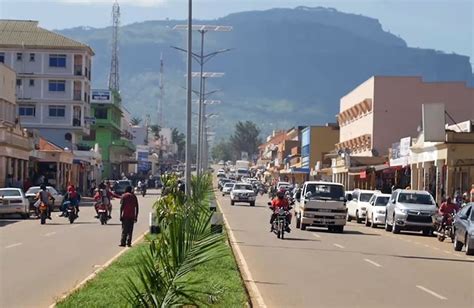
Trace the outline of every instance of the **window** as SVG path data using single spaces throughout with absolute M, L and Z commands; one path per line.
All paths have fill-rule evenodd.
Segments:
M 49 117 L 65 117 L 65 106 L 49 106 Z
M 30 57 L 29 61 L 31 62 L 35 62 L 35 53 L 30 53 Z
M 96 139 L 96 130 L 91 129 L 90 132 L 89 136 L 84 136 L 81 138 L 85 141 L 95 141 Z
M 0 63 L 4 63 L 5 57 L 5 53 L 1 52 L 0 55 Z
M 52 67 L 66 67 L 66 55 L 56 54 L 52 54 L 50 55 L 49 56 L 49 66 Z
M 30 87 L 34 87 L 35 83 L 35 80 L 34 79 L 30 79 L 29 81 L 29 85 Z
M 107 119 L 107 108 L 100 107 L 95 109 L 95 118 L 98 119 Z
M 16 55 L 17 61 L 22 61 L 22 53 L 17 53 Z
M 16 79 L 16 86 L 21 86 L 22 84 L 22 80 L 20 79 Z
M 19 108 L 19 115 L 22 116 L 30 116 L 34 117 L 35 115 L 35 111 L 36 109 L 34 105 L 20 105 Z
M 65 81 L 63 80 L 49 80 L 49 91 L 54 92 L 64 92 L 65 90 Z

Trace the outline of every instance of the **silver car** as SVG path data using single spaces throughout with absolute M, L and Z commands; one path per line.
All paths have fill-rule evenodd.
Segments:
M 460 211 L 456 216 L 454 222 L 454 250 L 459 251 L 465 246 L 465 250 L 467 255 L 474 255 L 474 202 L 471 202 Z
M 397 189 L 392 194 L 386 208 L 385 231 L 391 231 L 396 234 L 403 230 L 418 231 L 422 231 L 424 235 L 430 235 L 433 230 L 433 221 L 432 217 L 437 213 L 436 203 L 430 193 L 425 191 L 405 190 Z
M 230 195 L 230 193 L 235 183 L 233 182 L 227 182 L 229 183 L 225 183 L 222 189 L 222 196 L 229 195 Z
M 53 205 L 53 209 L 56 208 L 60 208 L 63 202 L 64 196 L 58 192 L 55 188 L 51 186 L 47 186 L 46 188 L 47 190 L 51 195 L 54 199 Z M 25 194 L 29 201 L 31 210 L 32 209 L 34 209 L 33 205 L 35 202 L 36 195 L 40 190 L 40 186 L 34 186 L 29 188 Z
M 29 210 L 29 202 L 22 190 L 18 188 L 0 188 L 0 214 L 19 214 L 22 218 L 26 219 L 30 217 Z

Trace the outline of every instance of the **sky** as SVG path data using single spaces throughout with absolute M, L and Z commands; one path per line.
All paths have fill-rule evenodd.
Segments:
M 299 6 L 308 6 L 313 7 L 320 6 L 337 8 L 341 12 L 360 14 L 378 19 L 381 23 L 384 29 L 403 38 L 412 47 L 431 48 L 450 53 L 455 53 L 469 56 L 474 67 L 474 0 L 316 0 L 310 1 L 288 0 L 193 0 L 193 16 L 197 19 L 215 19 L 231 13 L 252 10 L 264 10 L 277 7 L 293 8 Z M 39 20 L 41 26 L 48 29 L 61 29 L 79 26 L 104 27 L 111 23 L 110 11 L 113 0 L 0 0 L 0 19 L 24 19 Z M 128 24 L 147 20 L 172 19 L 185 19 L 187 15 L 187 0 L 119 0 L 121 8 L 121 24 Z

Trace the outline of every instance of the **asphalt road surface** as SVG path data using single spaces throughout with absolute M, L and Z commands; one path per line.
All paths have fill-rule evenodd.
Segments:
M 462 252 L 455 252 L 449 239 L 441 243 L 434 237 L 426 237 L 418 233 L 403 232 L 397 236 L 380 229 L 372 229 L 361 224 L 347 223 L 343 234 L 331 233 L 322 229 L 310 229 L 303 231 L 296 229 L 294 219 L 292 223 L 292 232 L 283 240 L 277 239 L 276 235 L 270 232 L 269 218 L 271 213 L 267 206 L 268 199 L 266 195 L 258 197 L 256 207 L 251 207 L 246 204 L 237 204 L 231 207 L 229 196 L 223 197 L 218 193 L 217 198 L 238 247 L 248 268 L 242 271 L 251 273 L 249 284 L 254 286 L 257 292 L 251 292 L 255 302 L 267 307 L 452 307 L 474 307 L 474 258 Z
M 46 225 L 40 225 L 40 221 L 36 219 L 23 220 L 19 219 L 0 219 L 0 307 L 47 307 L 54 303 L 55 298 L 59 297 L 79 283 L 88 276 L 125 248 L 119 247 L 121 231 L 121 225 L 119 219 L 119 199 L 112 200 L 113 208 L 112 218 L 104 227 L 95 217 L 95 212 L 91 203 L 80 208 L 79 218 L 71 225 L 66 218 L 58 217 L 58 211 L 52 214 L 52 220 L 47 220 Z M 135 225 L 133 239 L 137 238 L 148 230 L 149 214 L 153 203 L 158 197 L 158 191 L 149 190 L 149 194 L 143 198 L 138 196 L 140 208 L 138 223 Z

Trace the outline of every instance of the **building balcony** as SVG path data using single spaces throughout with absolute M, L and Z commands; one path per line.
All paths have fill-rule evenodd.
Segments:
M 125 139 L 120 139 L 112 141 L 111 146 L 112 147 L 118 148 L 121 149 L 121 152 L 134 152 L 136 149 L 135 145 L 129 140 Z
M 24 150 L 28 150 L 28 151 L 33 149 L 33 143 L 32 139 L 28 138 L 21 130 L 13 127 L 0 126 L 0 145 L 7 145 L 12 147 L 19 148 Z
M 74 65 L 74 74 L 77 76 L 81 76 L 83 75 L 82 66 L 81 64 L 77 65 Z
M 82 95 L 81 90 L 74 90 L 73 96 L 73 100 L 77 101 L 81 101 L 82 99 Z
M 105 119 L 96 118 L 95 121 L 95 127 L 111 127 L 119 131 L 121 131 L 121 129 L 120 124 L 115 123 L 115 122 L 108 119 L 107 118 Z

